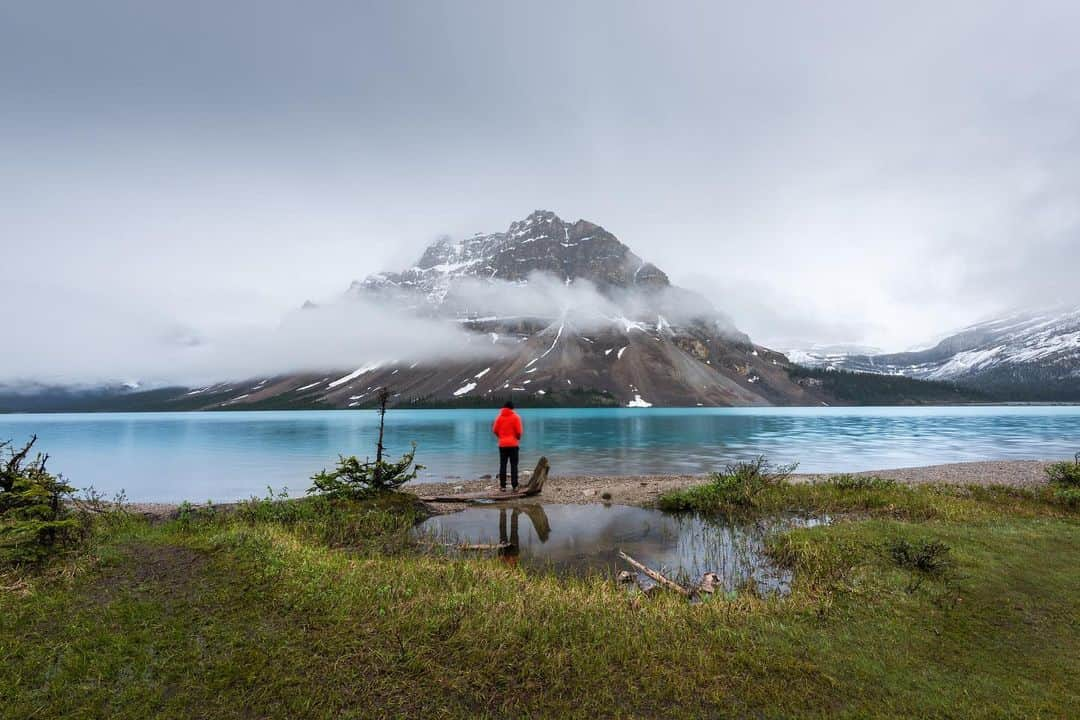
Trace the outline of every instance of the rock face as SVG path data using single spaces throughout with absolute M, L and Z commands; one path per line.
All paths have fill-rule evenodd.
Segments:
M 606 229 L 585 220 L 567 223 L 550 211 L 537 211 L 501 232 L 458 240 L 442 238 L 426 249 L 414 266 L 399 272 L 382 272 L 352 284 L 346 295 L 403 308 L 465 328 L 469 345 L 485 348 L 474 361 L 435 361 L 419 358 L 341 367 L 337 370 L 206 388 L 188 394 L 188 402 L 202 398 L 205 407 L 362 407 L 372 402 L 376 388 L 390 386 L 398 405 L 496 405 L 508 398 L 531 405 L 710 406 L 790 404 L 820 405 L 826 399 L 819 390 L 792 382 L 784 355 L 757 346 L 700 295 L 673 286 L 664 272 L 635 254 Z
M 791 354 L 792 359 L 806 365 L 882 374 L 902 375 L 919 379 L 949 381 L 983 391 L 1004 399 L 1035 401 L 1055 401 L 1080 400 L 1080 307 L 1065 306 L 1042 310 L 1018 312 L 962 329 L 925 350 L 886 354 L 864 354 L 797 352 Z

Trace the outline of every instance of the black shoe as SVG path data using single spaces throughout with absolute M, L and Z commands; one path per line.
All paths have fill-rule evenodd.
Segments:
M 513 484 L 512 487 L 512 491 L 516 491 L 518 490 L 518 486 L 517 484 Z

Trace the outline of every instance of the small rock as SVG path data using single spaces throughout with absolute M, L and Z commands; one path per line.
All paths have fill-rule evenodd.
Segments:
M 636 577 L 636 573 L 627 570 L 623 570 L 618 573 L 617 577 L 617 581 L 623 584 L 630 583 L 634 582 Z
M 465 486 L 463 485 L 458 485 L 453 487 L 454 492 L 455 491 L 461 491 L 465 490 Z
M 702 577 L 698 589 L 702 592 L 713 594 L 720 586 L 721 581 L 718 575 L 712 572 L 705 572 Z
M 588 489 L 583 491 L 583 495 L 587 497 L 591 497 L 596 495 L 596 490 L 594 489 Z

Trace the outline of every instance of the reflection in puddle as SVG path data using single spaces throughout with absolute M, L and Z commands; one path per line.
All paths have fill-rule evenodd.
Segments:
M 433 517 L 420 524 L 414 532 L 419 536 L 436 537 L 446 542 L 476 544 L 510 543 L 515 549 L 503 554 L 508 561 L 533 569 L 549 569 L 559 574 L 580 576 L 598 572 L 612 575 L 629 567 L 617 557 L 620 550 L 675 579 L 696 582 L 706 571 L 718 574 L 724 590 L 732 590 L 752 582 L 762 594 L 788 592 L 791 580 L 790 572 L 775 566 L 763 552 L 763 540 L 769 533 L 791 528 L 813 526 L 829 521 L 825 518 L 782 516 L 737 521 L 719 517 L 706 517 L 690 514 L 671 514 L 652 509 L 614 505 L 547 505 L 529 504 L 473 507 L 457 513 Z

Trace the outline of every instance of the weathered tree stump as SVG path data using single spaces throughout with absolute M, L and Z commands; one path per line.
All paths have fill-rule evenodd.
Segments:
M 534 496 L 540 494 L 549 474 L 550 466 L 546 457 L 541 457 L 527 484 L 515 491 L 485 491 L 421 498 L 430 502 L 462 502 L 485 501 L 500 501 L 518 499 Z

